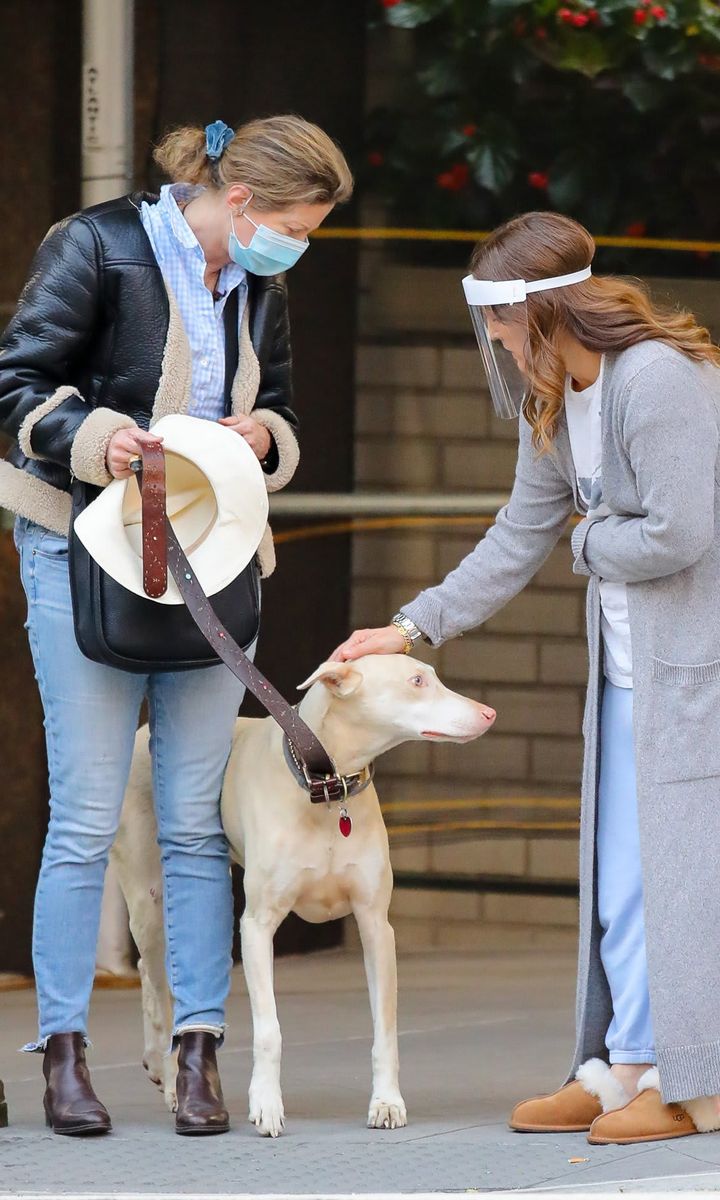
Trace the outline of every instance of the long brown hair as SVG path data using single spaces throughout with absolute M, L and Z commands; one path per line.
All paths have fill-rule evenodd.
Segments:
M 533 427 L 533 443 L 543 451 L 550 449 L 564 400 L 566 369 L 559 352 L 558 338 L 566 332 L 588 349 L 599 352 L 620 351 L 645 340 L 659 339 L 697 362 L 711 362 L 720 366 L 720 349 L 713 344 L 707 329 L 699 325 L 691 313 L 655 304 L 640 280 L 608 276 L 593 276 L 580 284 L 529 294 L 526 304 L 529 333 L 528 369 L 531 389 L 523 411 Z M 555 212 L 531 212 L 512 219 L 475 247 L 469 267 L 476 278 L 494 280 L 514 279 L 537 280 L 579 271 L 591 264 L 596 247 L 589 232 L 576 221 Z M 512 307 L 498 310 L 498 320 L 509 319 Z

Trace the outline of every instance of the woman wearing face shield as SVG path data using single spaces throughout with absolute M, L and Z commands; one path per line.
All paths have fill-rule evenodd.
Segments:
M 178 1050 L 176 1132 L 185 1135 L 217 1134 L 229 1129 L 216 1061 L 230 981 L 233 908 L 228 848 L 220 820 L 221 784 L 243 688 L 224 664 L 194 670 L 137 674 L 83 658 L 75 640 L 68 570 L 68 530 L 73 477 L 99 487 L 131 475 L 129 464 L 142 445 L 156 442 L 152 427 L 161 416 L 179 412 L 227 426 L 227 437 L 244 437 L 262 465 L 269 492 L 287 485 L 298 464 L 297 420 L 292 405 L 290 338 L 285 274 L 308 248 L 307 236 L 352 192 L 352 177 L 341 150 L 324 131 L 297 116 L 274 116 L 233 130 L 222 122 L 171 132 L 159 145 L 154 158 L 171 181 L 158 194 L 133 193 L 77 213 L 53 227 L 38 250 L 15 314 L 4 334 L 0 359 L 0 429 L 15 441 L 0 469 L 0 504 L 16 513 L 15 537 L 28 604 L 27 627 L 45 715 L 50 783 L 50 820 L 35 901 L 33 954 L 39 1013 L 39 1037 L 24 1048 L 44 1055 L 46 1121 L 55 1133 L 78 1136 L 107 1133 L 111 1118 L 93 1090 L 84 1058 L 104 873 L 127 783 L 141 703 L 147 695 L 163 884 L 168 977 L 174 1000 L 173 1041 Z M 260 573 L 269 576 L 275 562 L 269 533 L 258 548 Z
M 526 585 L 553 549 L 573 511 L 581 517 L 572 534 L 572 571 L 588 578 L 587 621 L 590 670 L 583 730 L 585 739 L 580 850 L 580 930 L 576 1050 L 568 1081 L 560 1090 L 518 1104 L 510 1127 L 536 1133 L 586 1130 L 592 1143 L 658 1140 L 720 1128 L 720 968 L 718 964 L 720 824 L 720 487 L 720 351 L 690 314 L 660 309 L 634 281 L 591 275 L 594 242 L 582 225 L 555 213 L 530 213 L 509 222 L 476 248 L 464 286 L 496 410 L 502 416 L 519 415 L 519 454 L 511 498 L 484 539 L 444 580 L 407 603 L 386 628 L 357 631 L 333 653 L 338 660 L 410 650 L 420 635 L 435 646 L 485 622 Z

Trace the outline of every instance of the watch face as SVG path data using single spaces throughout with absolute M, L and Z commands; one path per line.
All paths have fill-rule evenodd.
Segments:
M 412 619 L 402 614 L 397 614 L 393 622 L 403 629 L 412 640 L 416 640 L 420 636 L 420 632 Z

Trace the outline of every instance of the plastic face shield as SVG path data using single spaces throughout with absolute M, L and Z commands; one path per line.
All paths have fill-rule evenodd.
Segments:
M 531 370 L 529 328 L 526 302 L 528 294 L 581 282 L 590 277 L 592 268 L 588 267 L 581 271 L 566 275 L 534 281 L 516 280 L 493 281 L 476 279 L 472 274 L 463 279 L 463 286 L 496 414 L 501 418 L 510 419 L 519 417 L 527 392 Z

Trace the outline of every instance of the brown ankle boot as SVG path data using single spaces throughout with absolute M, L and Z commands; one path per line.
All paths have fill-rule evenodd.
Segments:
M 80 1136 L 95 1135 L 109 1132 L 112 1127 L 108 1112 L 94 1093 L 85 1057 L 84 1037 L 80 1032 L 55 1034 L 48 1038 L 43 1063 L 43 1071 L 47 1085 L 44 1100 L 46 1123 L 57 1134 Z
M 216 1058 L 216 1036 L 208 1031 L 189 1031 L 179 1035 L 178 1071 L 176 1085 L 177 1102 L 176 1123 L 176 1133 L 186 1135 L 197 1135 L 223 1133 L 229 1130 L 229 1118 L 224 1102 Z

